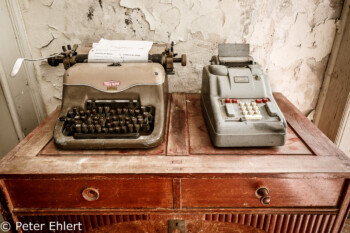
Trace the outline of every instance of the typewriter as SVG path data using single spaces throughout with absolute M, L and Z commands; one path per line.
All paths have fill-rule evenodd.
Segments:
M 249 55 L 249 44 L 220 44 L 218 48 L 219 51 L 218 56 L 213 56 L 211 60 L 211 65 L 204 67 L 203 72 L 201 98 L 201 104 L 205 121 L 212 141 L 215 146 L 222 147 L 281 146 L 285 144 L 287 123 L 274 98 L 271 90 L 268 76 L 264 73 L 260 65 L 254 62 Z
M 168 91 L 167 80 L 167 74 L 173 74 L 174 63 L 179 62 L 186 66 L 186 55 L 177 58 L 173 50 L 173 43 L 169 45 L 153 44 L 148 56 L 148 61 L 143 63 L 137 62 L 133 63 L 123 62 L 108 62 L 90 63 L 88 57 L 91 47 L 63 46 L 63 52 L 55 56 L 48 58 L 48 63 L 54 67 L 62 63 L 66 70 L 63 79 L 63 86 L 62 105 L 54 131 L 54 141 L 57 147 L 64 149 L 104 149 L 127 148 L 151 148 L 157 146 L 163 141 L 167 111 L 167 96 Z

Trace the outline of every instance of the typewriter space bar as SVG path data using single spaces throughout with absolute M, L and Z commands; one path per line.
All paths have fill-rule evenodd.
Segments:
M 107 133 L 109 134 L 103 133 L 91 133 L 87 134 L 81 133 L 74 133 L 73 137 L 76 139 L 135 139 L 139 137 L 141 135 L 138 133 L 122 133 L 124 134 L 118 133 Z

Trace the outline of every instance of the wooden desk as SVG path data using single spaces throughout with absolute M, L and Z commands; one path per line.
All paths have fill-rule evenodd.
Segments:
M 66 151 L 56 149 L 52 140 L 52 131 L 56 120 L 57 112 L 53 113 L 1 160 L 0 167 L 1 204 L 4 218 L 13 224 L 18 221 L 25 222 L 47 223 L 52 221 L 76 223 L 80 221 L 83 225 L 83 231 L 94 230 L 100 227 L 121 222 L 164 221 L 171 219 L 182 219 L 194 222 L 230 222 L 253 227 L 269 232 L 340 232 L 349 209 L 350 193 L 349 185 L 350 171 L 350 160 L 281 94 L 277 93 L 275 97 L 288 122 L 288 140 L 284 147 L 260 148 L 217 149 L 212 146 L 202 116 L 198 94 L 175 93 L 170 96 L 166 140 L 157 148 L 145 150 L 108 150 L 94 151 L 90 150 Z M 264 206 L 255 192 L 260 186 L 270 189 L 271 203 Z

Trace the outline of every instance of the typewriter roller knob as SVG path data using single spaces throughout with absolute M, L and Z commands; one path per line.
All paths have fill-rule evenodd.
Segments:
M 176 62 L 180 62 L 182 66 L 186 66 L 187 62 L 187 59 L 186 54 L 182 54 L 181 57 L 182 58 L 173 58 L 173 61 Z

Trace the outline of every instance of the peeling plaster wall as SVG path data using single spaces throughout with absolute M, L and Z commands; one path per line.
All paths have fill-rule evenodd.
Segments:
M 169 87 L 171 92 L 179 91 L 186 92 L 199 92 L 201 87 L 201 75 L 202 67 L 208 64 L 212 55 L 217 54 L 217 43 L 240 43 L 245 42 L 251 44 L 251 53 L 255 60 L 261 64 L 269 75 L 273 91 L 283 92 L 303 113 L 307 114 L 315 108 L 325 69 L 331 49 L 336 29 L 336 23 L 342 7 L 342 0 L 236 0 L 204 1 L 184 0 L 122 0 L 118 1 L 106 0 L 25 0 L 20 2 L 23 15 L 34 58 L 44 56 L 60 51 L 62 45 L 75 43 L 82 44 L 98 41 L 102 37 L 108 39 L 125 39 L 148 40 L 156 42 L 176 42 L 175 50 L 180 53 L 186 53 L 188 58 L 187 67 L 176 66 L 176 74 L 169 77 Z M 61 101 L 63 67 L 54 68 L 43 62 L 35 64 L 44 100 L 48 112 L 52 112 Z

